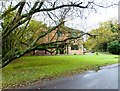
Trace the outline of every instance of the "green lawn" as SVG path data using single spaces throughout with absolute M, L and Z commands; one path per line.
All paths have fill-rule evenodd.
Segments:
M 105 54 L 94 55 L 90 55 L 86 54 L 88 55 L 72 55 L 66 56 L 68 55 L 62 56 L 29 56 L 23 57 L 14 61 L 10 64 L 4 68 L 2 70 L 3 81 L 2 82 L 3 88 L 5 88 L 13 86 L 27 83 L 36 81 L 42 79 L 52 77 L 57 77 L 68 76 L 70 75 L 79 73 L 90 69 L 94 69 L 98 67 L 96 66 L 102 66 L 110 64 L 117 63 L 118 61 L 118 57 L 117 55 Z

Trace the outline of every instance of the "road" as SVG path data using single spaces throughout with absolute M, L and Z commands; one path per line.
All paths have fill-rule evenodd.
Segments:
M 118 89 L 118 66 L 119 68 L 118 64 L 113 65 L 104 67 L 103 67 L 97 72 L 90 70 L 92 71 L 88 71 L 84 73 L 69 77 L 60 78 L 55 80 L 47 81 L 38 84 L 38 83 L 23 87 L 23 89 L 27 88 L 28 89 Z

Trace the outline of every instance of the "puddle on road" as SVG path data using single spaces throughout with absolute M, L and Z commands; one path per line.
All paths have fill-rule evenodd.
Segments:
M 101 70 L 105 69 L 109 69 L 119 67 L 120 65 L 120 64 L 115 64 L 107 66 L 103 67 L 100 67 Z
M 92 70 L 89 70 L 88 73 L 94 73 L 96 71 Z
M 119 65 L 115 64 L 107 66 L 103 67 L 102 68 L 101 66 L 99 70 L 91 70 L 87 71 L 87 73 L 82 77 L 90 77 L 96 75 L 94 74 L 98 74 L 105 71 L 109 69 L 115 68 L 120 66 L 120 63 Z
M 90 70 L 86 72 L 88 73 L 83 76 L 84 77 L 86 77 L 91 76 L 97 73 L 95 70 Z
M 87 74 L 82 77 L 87 77 L 91 75 L 89 74 Z

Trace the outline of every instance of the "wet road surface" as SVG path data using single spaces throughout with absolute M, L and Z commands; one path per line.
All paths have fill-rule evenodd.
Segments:
M 60 78 L 55 80 L 47 81 L 46 81 L 42 83 L 32 84 L 28 86 L 22 88 L 25 89 L 25 88 L 28 89 L 118 89 L 118 66 L 119 68 L 118 64 L 116 64 L 114 65 L 103 67 L 97 72 L 91 70 L 81 74 L 69 77 Z

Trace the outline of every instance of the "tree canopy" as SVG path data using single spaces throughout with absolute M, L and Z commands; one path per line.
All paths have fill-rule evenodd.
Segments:
M 115 20 L 111 21 L 110 19 L 110 21 L 102 22 L 99 27 L 100 28 L 94 29 L 89 33 L 94 34 L 98 35 L 95 37 L 97 38 L 93 38 L 89 37 L 85 43 L 85 45 L 89 50 L 102 51 L 107 51 L 107 45 L 110 41 L 111 42 L 115 40 L 118 40 L 119 35 L 118 34 L 118 22 Z

